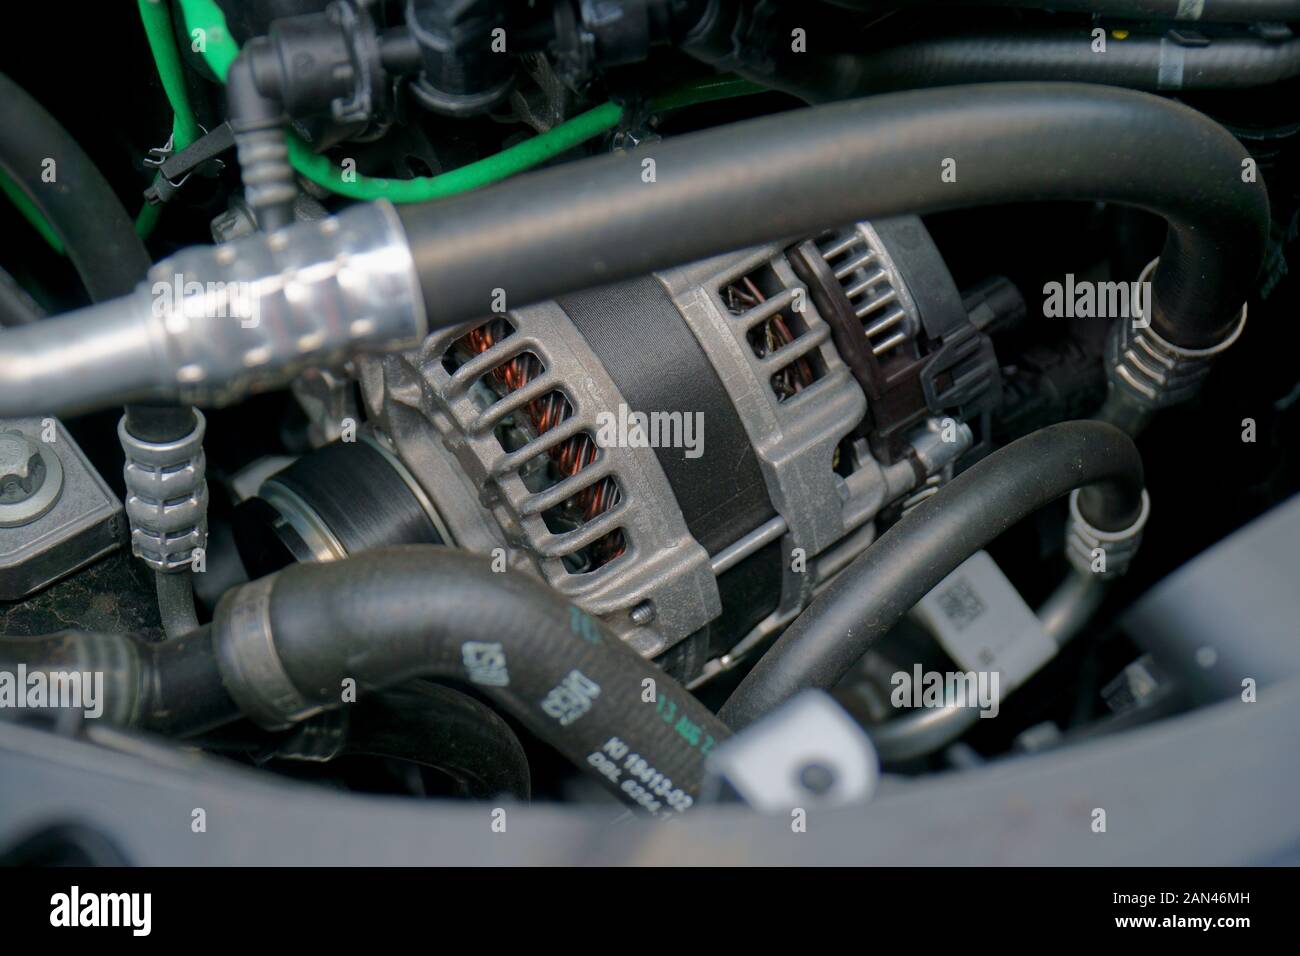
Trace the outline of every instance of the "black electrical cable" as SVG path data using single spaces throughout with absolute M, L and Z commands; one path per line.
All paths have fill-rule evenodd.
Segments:
M 472 681 L 485 695 L 624 800 L 667 815 L 689 806 L 699 793 L 706 754 L 730 734 L 688 691 L 542 582 L 514 572 L 494 573 L 488 558 L 442 547 L 417 545 L 371 551 L 335 562 L 290 566 L 272 578 L 262 617 L 247 614 L 248 587 L 224 597 L 214 621 L 225 684 L 250 718 L 266 727 L 282 726 L 301 716 L 300 705 L 314 711 L 339 706 L 342 682 L 351 678 L 362 695 L 422 676 Z M 269 645 L 299 703 L 288 703 L 260 678 L 265 672 L 234 665 L 245 637 L 258 655 Z M 266 632 L 240 636 L 252 620 L 267 622 Z
M 145 276 L 152 261 L 125 208 L 92 160 L 51 114 L 10 78 L 0 73 L 0 100 L 6 107 L 5 123 L 0 124 L 0 166 L 42 215 L 61 240 L 69 258 L 93 301 L 99 302 L 130 293 Z M 193 431 L 195 417 L 188 406 L 131 404 L 126 407 L 129 432 L 144 441 L 164 442 L 178 440 Z
M 489 309 L 496 290 L 504 289 L 513 305 L 522 305 L 758 243 L 813 232 L 831 223 L 1031 200 L 1100 200 L 1135 206 L 1163 215 L 1171 226 L 1153 281 L 1153 328 L 1168 341 L 1190 349 L 1216 345 L 1234 328 L 1262 261 L 1269 225 L 1268 197 L 1262 183 L 1242 174 L 1250 155 L 1227 131 L 1201 113 L 1153 95 L 1105 87 L 1068 84 L 1001 84 L 892 94 L 779 114 L 534 173 L 465 196 L 400 208 L 432 321 L 439 326 L 475 319 Z
M 1142 507 L 1143 470 L 1141 458 L 1132 440 L 1117 428 L 1100 422 L 1078 421 L 1049 426 L 999 449 L 956 478 L 904 516 L 871 547 L 852 562 L 792 624 L 740 684 L 718 714 L 732 730 L 740 730 L 805 688 L 830 688 L 923 597 L 962 562 L 1020 520 L 1076 488 L 1081 488 L 1079 507 L 1085 519 L 1101 530 L 1121 530 L 1135 521 Z
M 1178 0 L 826 0 L 833 5 L 858 11 L 875 12 L 923 7 L 964 6 L 992 8 L 1024 8 L 1071 12 L 1093 13 L 1133 19 L 1159 19 L 1187 21 L 1249 23 L 1300 19 L 1300 0 Z
M 990 82 L 1049 81 L 1093 83 L 1152 91 L 1230 90 L 1266 86 L 1300 75 L 1300 39 L 1215 38 L 1206 42 L 1189 43 L 1158 35 L 1132 34 L 1125 39 L 1109 38 L 1104 54 L 1096 52 L 1088 29 L 993 31 L 946 36 L 927 36 L 867 52 L 788 55 L 770 59 L 762 70 L 743 70 L 748 78 L 813 103 L 830 102 L 887 91 Z

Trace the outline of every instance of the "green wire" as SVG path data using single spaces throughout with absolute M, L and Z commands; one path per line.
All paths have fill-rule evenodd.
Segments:
M 200 138 L 201 132 L 190 104 L 183 69 L 174 38 L 172 18 L 167 0 L 138 0 L 138 7 L 162 85 L 174 112 L 173 129 L 173 151 L 179 152 Z
M 343 170 L 296 135 L 288 137 L 289 159 L 294 168 L 309 180 L 339 195 L 358 200 L 387 199 L 396 203 L 423 202 L 481 188 L 538 165 L 618 126 L 624 110 L 612 101 L 589 110 L 547 131 L 481 160 L 435 176 L 406 179 L 371 177 Z M 202 135 L 187 94 L 182 64 L 176 47 L 171 12 L 166 0 L 137 0 L 140 14 L 163 88 L 173 110 L 172 150 L 179 153 Z M 199 53 L 215 76 L 223 82 L 240 49 L 226 27 L 224 15 L 214 0 L 177 0 L 192 50 Z M 764 88 L 737 78 L 723 76 L 687 84 L 652 100 L 651 110 L 665 111 L 705 102 L 762 92 Z M 0 188 L 44 238 L 60 255 L 65 251 L 57 235 L 26 196 L 0 170 Z M 162 206 L 146 203 L 135 221 L 136 233 L 144 239 L 151 234 L 161 214 Z
M 606 131 L 618 124 L 622 111 L 616 104 L 607 103 L 579 115 L 548 132 L 531 138 L 484 159 L 439 175 L 405 180 L 363 176 L 355 173 L 348 176 L 325 156 L 313 153 L 308 145 L 296 136 L 289 139 L 289 158 L 295 169 L 310 180 L 332 191 L 351 198 L 367 200 L 385 198 L 396 203 L 422 202 L 476 189 L 538 164 Z
M 486 158 L 438 175 L 411 179 L 392 179 L 366 176 L 336 167 L 327 157 L 314 153 L 309 145 L 295 134 L 289 137 L 289 158 L 293 167 L 307 179 L 331 191 L 350 198 L 365 200 L 384 198 L 396 203 L 424 202 L 479 188 L 533 167 L 619 125 L 623 110 L 614 103 L 605 103 L 532 138 Z M 224 82 L 229 67 L 240 50 L 227 30 L 224 15 L 213 0 L 178 0 L 189 36 L 215 75 Z M 651 102 L 653 110 L 665 110 L 719 99 L 761 92 L 763 87 L 732 77 L 720 77 L 684 86 Z
M 173 153 L 183 150 L 199 138 L 201 132 L 189 101 L 184 73 L 175 42 L 172 19 L 168 0 L 138 0 L 138 8 L 161 83 L 173 110 L 172 143 Z M 135 232 L 143 239 L 151 234 L 161 215 L 162 205 L 146 203 L 135 221 Z

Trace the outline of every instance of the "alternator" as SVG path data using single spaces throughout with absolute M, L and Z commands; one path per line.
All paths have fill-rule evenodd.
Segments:
M 606 622 L 639 650 L 688 680 L 703 680 L 783 628 L 826 582 L 874 539 L 877 514 L 947 467 L 971 446 L 971 429 L 942 405 L 924 404 L 903 423 L 916 451 L 883 459 L 870 449 L 873 429 L 862 384 L 835 346 L 843 334 L 822 316 L 832 291 L 807 272 L 798 246 L 773 244 L 545 303 L 502 312 L 473 325 L 431 335 L 418 350 L 360 361 L 360 379 L 371 420 L 437 510 L 431 518 L 458 546 L 497 555 L 503 566 L 527 569 Z M 912 290 L 879 232 L 862 223 L 849 232 L 812 239 L 841 295 L 876 318 L 863 329 L 864 348 L 877 356 L 895 349 L 931 372 L 939 342 L 926 337 L 927 326 L 956 330 L 953 317 L 922 316 L 917 301 L 935 301 L 934 289 Z M 981 348 L 988 344 L 961 312 L 964 335 Z M 979 366 L 984 378 L 996 378 L 996 364 Z

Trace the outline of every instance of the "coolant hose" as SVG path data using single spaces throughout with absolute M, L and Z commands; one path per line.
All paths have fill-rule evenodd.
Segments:
M 564 165 L 437 202 L 401 207 L 390 229 L 385 204 L 354 207 L 339 216 L 334 230 L 310 222 L 288 227 L 273 247 L 256 235 L 212 249 L 195 246 L 158 267 L 213 281 L 265 274 L 278 281 L 249 283 L 262 317 L 258 333 L 234 336 L 228 318 L 203 316 L 201 299 L 177 327 L 152 315 L 158 303 L 141 294 L 0 334 L 0 416 L 99 406 L 133 394 L 194 396 L 199 401 L 228 402 L 250 389 L 284 384 L 298 366 L 340 360 L 350 352 L 407 346 L 430 330 L 482 318 L 504 294 L 512 308 L 763 242 L 809 234 L 836 223 L 991 204 L 1044 200 L 1099 200 L 1135 206 L 1165 216 L 1170 229 L 1152 281 L 1152 327 L 1165 341 L 1189 350 L 1219 345 L 1236 327 L 1263 257 L 1269 225 L 1269 200 L 1261 180 L 1245 174 L 1252 159 L 1232 135 L 1204 115 L 1175 102 L 1127 90 L 1072 84 L 1001 84 L 894 94 L 778 114 Z M 321 290 L 289 301 L 278 277 L 288 267 L 312 279 Z M 366 322 L 332 323 L 315 303 L 327 298 L 368 310 L 348 317 Z M 339 254 L 351 263 L 346 288 L 334 281 Z M 323 247 L 329 269 L 305 269 Z M 319 341 L 318 354 L 300 345 Z
M 1267 86 L 1300 75 L 1300 40 L 1247 37 L 1214 38 L 1206 42 L 1181 42 L 1161 35 L 1131 34 L 1123 39 L 1109 37 L 1104 53 L 1095 51 L 1088 27 L 1073 29 L 1040 29 L 923 37 L 868 52 L 785 55 L 760 73 L 751 68 L 745 72 L 752 79 L 812 103 L 829 102 L 894 90 L 1006 81 L 1060 81 L 1101 84 L 1153 91 L 1225 90 Z
M 1300 19 L 1300 0 L 827 0 L 833 5 L 849 9 L 874 12 L 921 7 L 972 6 L 995 8 L 1022 8 L 1091 13 L 1135 19 L 1160 19 L 1189 21 L 1246 23 Z
M 434 326 L 448 325 L 483 315 L 500 288 L 514 307 L 753 244 L 815 231 L 836 223 L 981 205 L 1039 200 L 1101 200 L 1140 207 L 1163 215 L 1171 226 L 1153 281 L 1153 328 L 1168 341 L 1190 349 L 1217 344 L 1233 329 L 1262 261 L 1269 223 L 1269 203 L 1262 183 L 1242 181 L 1247 151 L 1220 125 L 1181 104 L 1138 92 L 1074 84 L 1000 84 L 895 94 L 778 114 L 536 173 L 440 203 L 400 208 Z
M 311 714 L 340 705 L 345 686 L 354 686 L 361 696 L 418 677 L 465 680 L 621 798 L 667 817 L 688 808 L 699 793 L 706 754 L 730 732 L 678 683 L 541 582 L 517 573 L 494 573 L 488 558 L 438 546 L 415 545 L 369 551 L 335 562 L 295 565 L 229 593 L 218 607 L 212 628 L 225 683 L 245 714 L 268 730 L 286 726 Z
M 155 644 L 133 634 L 70 631 L 34 637 L 6 637 L 0 641 L 0 670 L 13 674 L 45 674 L 47 686 L 54 687 L 56 679 L 67 686 L 72 674 L 80 675 L 83 702 L 102 711 L 91 716 L 113 725 L 135 727 L 171 736 L 192 735 L 230 723 L 240 716 L 239 709 L 224 688 L 214 654 L 210 627 L 205 625 L 173 640 Z M 88 684 L 93 701 L 85 697 Z
M 1118 531 L 1134 523 L 1142 509 L 1143 466 L 1134 442 L 1117 428 L 1100 422 L 1076 421 L 1046 427 L 995 451 L 910 511 L 859 557 L 796 619 L 735 690 L 718 715 L 733 731 L 742 729 L 803 689 L 833 687 L 865 652 L 884 636 L 917 602 L 965 560 L 1023 518 L 1074 489 L 1081 488 L 1079 509 L 1095 528 Z
M 541 582 L 516 572 L 495 573 L 486 557 L 437 546 L 413 545 L 370 551 L 334 562 L 296 565 L 228 592 L 219 605 L 213 623 L 163 643 L 150 643 L 134 635 L 75 632 L 0 641 L 0 669 L 104 674 L 104 720 L 175 736 L 193 736 L 245 716 L 267 729 L 282 729 L 322 711 L 341 706 L 351 688 L 361 698 L 420 677 L 467 682 L 622 799 L 663 817 L 687 810 L 699 794 L 707 753 L 731 735 L 727 728 L 678 683 Z
M 133 223 L 105 178 L 83 150 L 50 113 L 7 76 L 0 74 L 0 102 L 5 103 L 6 121 L 0 125 L 0 166 L 55 232 L 93 301 L 99 302 L 130 292 L 150 267 L 150 259 L 142 241 L 135 234 Z

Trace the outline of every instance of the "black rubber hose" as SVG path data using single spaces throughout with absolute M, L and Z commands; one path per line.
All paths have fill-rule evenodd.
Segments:
M 1163 215 L 1171 226 L 1153 281 L 1153 326 L 1166 340 L 1190 349 L 1219 343 L 1235 325 L 1262 261 L 1269 225 L 1269 204 L 1262 182 L 1243 182 L 1244 148 L 1222 127 L 1188 107 L 1148 94 L 1104 87 L 1067 84 L 1002 84 L 893 94 L 779 114 L 530 174 L 474 193 L 400 209 L 434 325 L 472 320 L 490 309 L 495 289 L 504 289 L 513 307 L 762 242 L 808 233 L 847 221 L 1032 200 L 1100 200 L 1135 206 Z
M 700 790 L 706 754 L 730 734 L 715 717 L 675 681 L 541 582 L 514 572 L 494 573 L 488 558 L 442 547 L 415 545 L 367 552 L 335 562 L 290 566 L 273 577 L 266 608 L 271 645 L 287 680 L 310 709 L 339 707 L 342 681 L 352 679 L 361 695 L 420 677 L 472 681 L 485 695 L 625 801 L 669 817 L 691 805 Z M 224 597 L 215 621 L 225 682 L 246 713 L 264 726 L 283 725 L 302 715 L 258 683 L 257 673 L 232 665 L 230 652 L 250 619 L 239 590 Z
M 70 631 L 35 637 L 11 637 L 0 640 L 0 670 L 15 674 L 21 665 L 28 673 L 102 675 L 102 720 L 113 725 L 137 727 L 168 735 L 193 735 L 231 722 L 242 715 L 222 683 L 213 650 L 210 628 L 205 625 L 179 638 L 162 643 L 150 643 L 136 635 Z
M 94 163 L 59 123 L 31 96 L 8 77 L 0 73 L 0 101 L 5 104 L 5 122 L 0 125 L 0 165 L 56 232 L 93 302 L 102 301 L 130 293 L 148 270 L 151 261 L 125 209 Z M 51 159 L 53 181 L 45 181 Z
M 5 123 L 0 124 L 0 165 L 57 234 L 93 302 L 100 302 L 130 293 L 145 276 L 152 261 L 125 208 L 92 160 L 50 113 L 8 77 L 0 73 L 0 101 L 6 105 Z M 193 415 L 188 406 L 132 404 L 125 409 L 130 433 L 149 441 L 170 441 L 185 437 L 193 428 Z M 44 180 L 51 159 L 53 164 L 53 182 Z
M 1079 504 L 1085 519 L 1102 530 L 1118 530 L 1130 525 L 1141 512 L 1143 465 L 1133 440 L 1115 427 L 1100 422 L 1078 421 L 1050 426 L 1018 440 L 989 455 L 904 516 L 873 545 L 849 565 L 793 623 L 740 684 L 718 714 L 730 728 L 738 731 L 805 688 L 830 688 L 923 597 L 962 562 L 1026 516 L 1076 488 L 1084 487 Z
M 251 44 L 232 62 L 227 74 L 227 108 L 230 126 L 234 135 L 245 197 L 260 229 L 270 232 L 293 223 L 293 204 L 297 192 L 296 177 L 288 159 L 288 144 L 284 111 L 279 99 L 265 94 L 259 85 L 255 62 L 257 51 L 264 48 L 264 44 Z
M 1134 19 L 1159 19 L 1189 21 L 1245 23 L 1282 21 L 1300 19 L 1300 0 L 1200 0 L 1194 3 L 1187 0 L 827 0 L 833 5 L 848 9 L 873 12 L 921 7 L 964 6 L 995 8 L 1023 8 L 1070 12 L 1087 12 Z
M 396 759 L 432 768 L 454 780 L 456 796 L 474 799 L 485 799 L 504 794 L 527 801 L 531 791 L 529 765 L 524 748 L 507 722 L 491 708 L 464 692 L 425 681 L 416 681 L 364 698 L 349 713 L 346 741 L 342 753 Z
M 1300 75 L 1300 39 L 1217 38 L 1203 45 L 1183 44 L 1161 36 L 1134 34 L 1123 40 L 1109 38 L 1104 55 L 1094 51 L 1088 30 L 1034 30 L 924 37 L 870 52 L 788 55 L 774 61 L 761 73 L 744 70 L 749 78 L 816 104 L 889 91 L 989 82 L 1024 81 L 1059 81 L 1103 84 L 1152 91 L 1228 90 L 1266 86 Z

